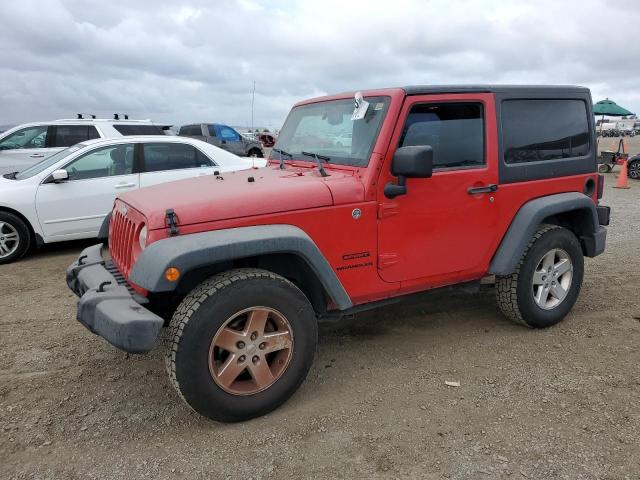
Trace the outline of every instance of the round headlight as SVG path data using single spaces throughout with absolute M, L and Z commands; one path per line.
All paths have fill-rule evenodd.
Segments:
M 147 237 L 147 229 L 146 224 L 140 231 L 139 238 L 140 249 L 145 249 L 146 245 Z

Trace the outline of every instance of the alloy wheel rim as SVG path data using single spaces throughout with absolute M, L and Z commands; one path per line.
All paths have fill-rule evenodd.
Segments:
M 277 310 L 267 307 L 251 307 L 238 312 L 225 321 L 216 333 L 210 344 L 208 360 L 210 374 L 218 386 L 228 393 L 235 395 L 252 395 L 265 390 L 274 384 L 286 370 L 290 363 L 294 346 L 292 329 L 286 317 Z
M 630 176 L 635 179 L 640 178 L 640 161 L 635 161 L 634 163 L 633 161 L 629 167 Z
M 4 222 L 0 222 L 0 258 L 5 258 L 9 256 L 15 252 L 18 248 L 20 243 L 20 238 L 16 228 L 12 225 L 8 223 Z
M 570 258 L 567 252 L 562 249 L 552 249 L 545 254 L 539 262 L 533 275 L 532 284 L 532 292 L 535 303 L 541 308 L 545 310 L 549 310 L 555 308 L 564 301 L 567 296 L 571 286 L 573 275 L 573 266 Z

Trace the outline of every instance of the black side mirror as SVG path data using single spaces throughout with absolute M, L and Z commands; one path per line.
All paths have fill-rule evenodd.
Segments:
M 405 146 L 397 149 L 392 160 L 391 169 L 391 173 L 399 178 L 397 184 L 389 183 L 385 185 L 384 193 L 387 198 L 393 198 L 407 193 L 406 178 L 429 178 L 432 176 L 433 164 L 433 150 L 431 146 Z

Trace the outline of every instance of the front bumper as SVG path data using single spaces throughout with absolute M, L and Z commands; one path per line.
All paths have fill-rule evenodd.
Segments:
M 100 336 L 119 349 L 132 353 L 145 353 L 152 349 L 164 323 L 163 319 L 142 306 L 135 300 L 134 296 L 124 284 L 120 284 L 114 275 L 107 269 L 108 265 L 101 255 L 102 243 L 83 250 L 77 260 L 68 267 L 66 277 L 69 288 L 80 298 L 77 305 L 77 319 L 92 332 Z

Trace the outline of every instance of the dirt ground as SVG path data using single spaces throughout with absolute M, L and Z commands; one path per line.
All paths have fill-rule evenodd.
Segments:
M 640 182 L 632 182 L 632 190 L 613 190 L 614 175 L 608 175 L 604 201 L 613 207 L 607 252 L 596 259 L 587 259 L 584 288 L 573 311 L 560 325 L 541 331 L 528 330 L 503 319 L 495 304 L 491 285 L 474 294 L 432 293 L 424 303 L 389 307 L 337 323 L 320 325 L 320 342 L 314 367 L 300 391 L 277 412 L 247 423 L 225 425 L 206 420 L 187 409 L 167 381 L 160 349 L 147 356 L 128 356 L 88 332 L 75 319 L 75 299 L 64 283 L 64 269 L 88 242 L 52 246 L 18 263 L 0 267 L 0 478 L 87 478 L 266 479 L 271 478 L 640 479 L 640 254 Z M 459 381 L 460 387 L 447 387 L 444 381 Z

